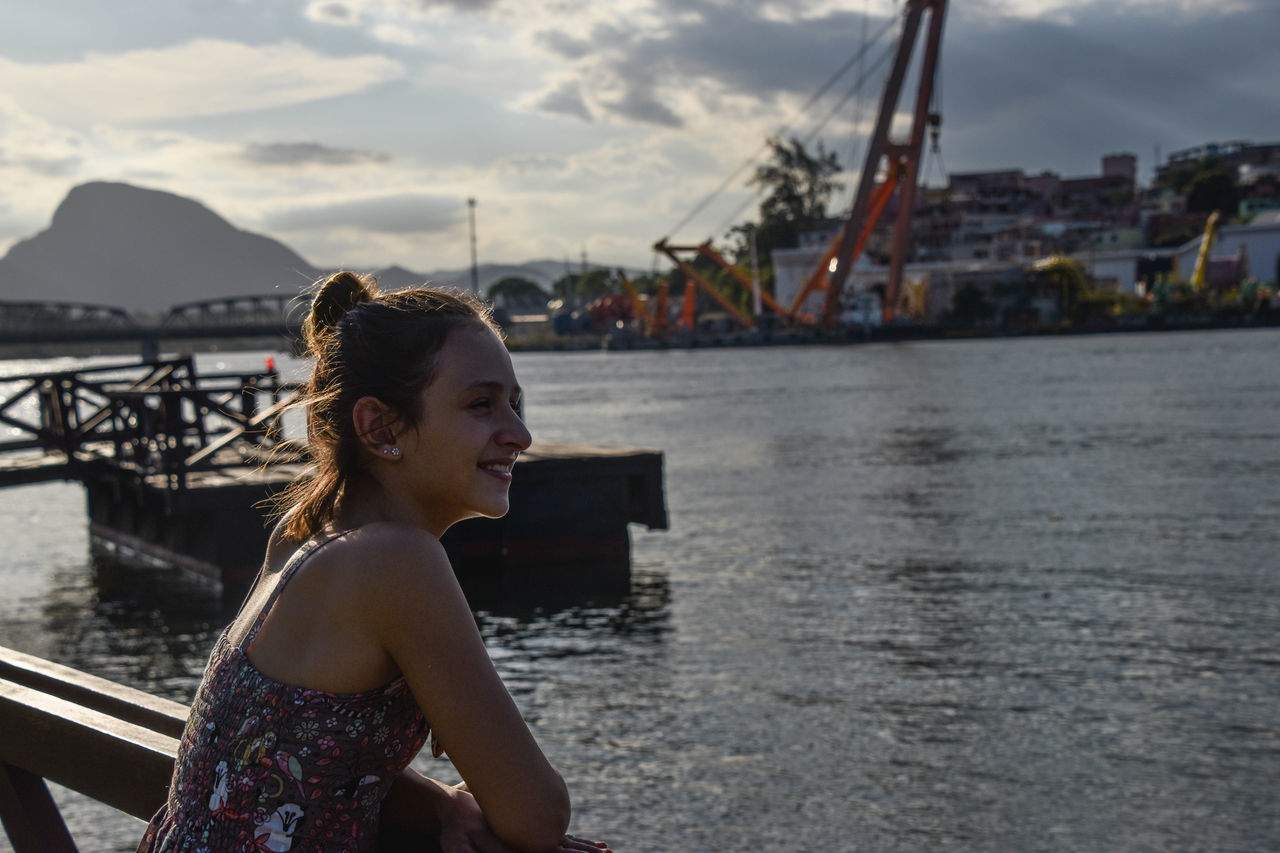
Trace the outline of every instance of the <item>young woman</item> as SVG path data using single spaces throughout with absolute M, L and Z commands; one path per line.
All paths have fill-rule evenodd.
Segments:
M 606 845 L 565 836 L 571 806 L 565 785 L 539 749 L 493 667 L 439 539 L 452 524 L 468 517 L 504 515 L 515 461 L 532 440 L 519 414 L 520 391 L 509 356 L 485 307 L 466 295 L 424 288 L 380 294 L 374 281 L 344 271 L 322 282 L 303 331 L 315 368 L 304 394 L 314 470 L 284 493 L 286 511 L 271 537 L 264 565 L 239 614 L 214 647 L 182 740 L 167 803 L 149 825 L 139 853 L 343 852 L 377 850 L 380 823 L 436 837 L 445 853 L 608 850 Z M 455 788 L 429 779 L 406 767 L 429 737 L 436 752 L 445 749 L 465 782 Z

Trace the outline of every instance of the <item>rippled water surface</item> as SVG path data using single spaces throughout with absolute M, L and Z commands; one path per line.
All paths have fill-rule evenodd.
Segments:
M 502 675 L 575 795 L 575 830 L 609 839 L 618 851 L 877 850 L 1280 850 L 1280 331 L 1263 330 L 748 350 L 516 355 L 534 435 L 551 440 L 654 447 L 665 451 L 670 531 L 633 530 L 634 584 L 629 598 L 553 608 L 484 605 L 480 622 Z M 219 600 L 167 573 L 121 572 L 89 561 L 83 497 L 77 485 L 52 484 L 0 491 L 0 528 L 8 558 L 0 568 L 0 642 L 176 698 L 189 697 L 225 609 Z M 131 851 L 141 824 L 60 793 L 83 851 Z M 203 366 L 258 367 L 259 355 L 204 357 Z M 449 765 L 419 758 L 425 772 L 453 779 Z

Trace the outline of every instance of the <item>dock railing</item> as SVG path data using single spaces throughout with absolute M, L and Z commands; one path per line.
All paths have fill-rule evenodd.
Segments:
M 77 848 L 44 781 L 51 781 L 141 819 L 149 819 L 164 801 L 180 736 L 187 716 L 186 706 L 0 646 L 0 818 L 16 853 L 76 853 Z
M 0 819 L 16 853 L 78 853 L 78 848 L 45 782 L 53 782 L 142 820 L 148 820 L 164 802 L 188 708 L 182 704 L 5 647 L 0 647 Z M 379 853 L 399 853 L 410 850 L 426 853 L 438 849 L 433 839 L 398 833 L 388 827 L 380 838 Z
M 170 488 L 184 489 L 188 472 L 257 463 L 274 452 L 279 461 L 300 461 L 304 448 L 283 438 L 282 418 L 299 386 L 282 381 L 275 370 L 198 377 L 191 357 L 167 360 L 0 377 L 0 422 L 16 437 L 0 440 L 0 456 L 44 451 L 39 461 L 5 466 L 0 472 L 0 485 L 55 479 L 79 479 L 78 469 L 85 464 L 104 463 L 144 476 L 164 476 Z

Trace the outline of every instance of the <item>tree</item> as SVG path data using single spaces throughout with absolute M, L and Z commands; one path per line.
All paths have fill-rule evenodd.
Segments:
M 768 142 L 773 161 L 759 167 L 749 184 L 769 189 L 769 194 L 760 205 L 761 223 L 778 220 L 800 224 L 811 224 L 826 217 L 826 205 L 832 193 L 842 186 L 831 177 L 842 170 L 835 153 L 826 151 L 819 141 L 816 156 L 810 154 L 798 139 L 792 138 L 787 144 L 774 137 Z
M 490 301 L 496 302 L 500 299 L 509 306 L 512 305 L 545 306 L 549 298 L 548 294 L 537 284 L 527 279 L 514 276 L 509 276 L 501 279 L 488 288 L 487 296 Z
M 612 271 L 600 267 L 590 270 L 584 275 L 570 272 L 553 283 L 553 293 L 555 297 L 571 301 L 587 302 L 617 290 Z
M 759 222 L 756 235 L 757 251 L 765 257 L 771 249 L 795 247 L 799 234 L 824 220 L 831 195 L 843 186 L 833 178 L 841 169 L 836 153 L 826 151 L 820 141 L 815 154 L 810 154 L 798 139 L 792 138 L 786 142 L 773 137 L 768 142 L 771 160 L 758 168 L 748 184 L 766 189 L 768 193 L 759 206 Z M 746 226 L 738 226 L 730 233 L 738 233 L 740 242 L 735 253 L 741 256 L 747 245 Z
M 1233 173 L 1219 166 L 1200 170 L 1191 179 L 1186 190 L 1187 209 L 1192 212 L 1207 213 L 1217 209 L 1229 217 L 1234 215 L 1238 204 L 1238 191 Z
M 1192 162 L 1180 163 L 1168 169 L 1160 179 L 1159 185 L 1169 188 L 1186 198 L 1188 211 L 1205 214 L 1218 209 L 1225 216 L 1233 216 L 1237 208 L 1240 192 L 1234 171 L 1218 157 L 1208 156 Z

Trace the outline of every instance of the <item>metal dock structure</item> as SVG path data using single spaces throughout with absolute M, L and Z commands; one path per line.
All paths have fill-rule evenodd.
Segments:
M 11 435 L 0 441 L 0 488 L 61 479 L 84 484 L 92 547 L 97 556 L 118 561 L 177 567 L 238 595 L 257 573 L 269 534 L 267 500 L 304 470 L 308 458 L 304 444 L 286 438 L 282 418 L 298 389 L 273 371 L 198 376 L 191 357 L 0 377 L 0 423 Z M 661 530 L 667 527 L 660 451 L 538 442 L 520 457 L 511 488 L 511 511 L 502 519 L 471 519 L 454 526 L 443 539 L 461 579 L 512 593 L 626 593 L 630 583 L 630 522 Z

